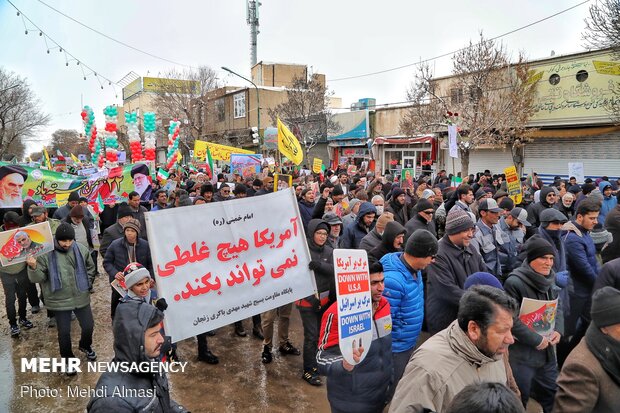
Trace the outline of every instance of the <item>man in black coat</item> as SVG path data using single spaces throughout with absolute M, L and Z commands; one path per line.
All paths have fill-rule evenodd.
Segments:
M 405 225 L 406 232 L 405 241 L 418 229 L 423 229 L 427 230 L 437 237 L 435 223 L 433 216 L 435 211 L 432 203 L 426 199 L 422 198 L 417 202 L 413 209 L 416 215 L 411 218 Z

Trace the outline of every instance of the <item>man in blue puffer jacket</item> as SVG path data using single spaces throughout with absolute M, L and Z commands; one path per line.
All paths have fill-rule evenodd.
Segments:
M 392 349 L 394 372 L 394 383 L 392 389 L 395 389 L 403 373 L 413 351 L 422 326 L 424 315 L 424 292 L 421 272 L 432 262 L 438 250 L 438 241 L 428 230 L 418 229 L 408 239 L 404 252 L 399 252 L 387 254 L 380 260 L 384 267 L 385 283 L 384 295 L 390 304 L 392 320 Z
M 603 197 L 602 205 L 598 219 L 598 222 L 604 224 L 608 212 L 612 210 L 617 204 L 617 199 L 612 193 L 612 187 L 610 182 L 606 181 L 602 181 L 599 185 L 599 189 Z

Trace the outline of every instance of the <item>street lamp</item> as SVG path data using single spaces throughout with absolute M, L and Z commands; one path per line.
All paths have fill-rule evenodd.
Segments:
M 259 133 L 259 139 L 260 137 L 260 104 L 259 91 L 257 86 L 254 82 L 239 74 L 226 67 L 222 66 L 221 68 L 226 71 L 252 84 L 256 90 L 257 108 L 257 126 Z M 263 145 L 262 138 L 261 139 L 260 146 L 261 150 L 263 149 Z

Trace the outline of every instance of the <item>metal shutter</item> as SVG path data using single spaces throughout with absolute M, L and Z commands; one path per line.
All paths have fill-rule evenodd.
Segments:
M 620 176 L 620 136 L 613 134 L 608 134 L 589 138 L 545 138 L 527 144 L 525 148 L 523 173 L 527 174 L 533 171 L 538 173 L 546 181 L 558 175 L 567 179 L 568 169 L 568 162 L 583 162 L 586 177 L 596 178 L 604 175 L 615 178 Z

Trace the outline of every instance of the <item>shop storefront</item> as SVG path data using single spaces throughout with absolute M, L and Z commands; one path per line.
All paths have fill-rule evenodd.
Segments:
M 376 153 L 376 159 L 380 160 L 381 170 L 382 174 L 388 172 L 394 176 L 398 176 L 403 168 L 414 168 L 416 176 L 423 173 L 429 175 L 435 172 L 437 149 L 437 139 L 432 135 L 418 137 L 375 137 L 373 149 Z
M 333 118 L 334 123 L 338 125 L 338 130 L 328 135 L 327 139 L 333 168 L 335 168 L 340 164 L 354 164 L 360 167 L 367 165 L 370 158 L 370 153 L 368 143 L 368 139 L 370 135 L 369 120 L 369 114 L 368 110 L 360 110 L 350 112 L 335 114 Z

